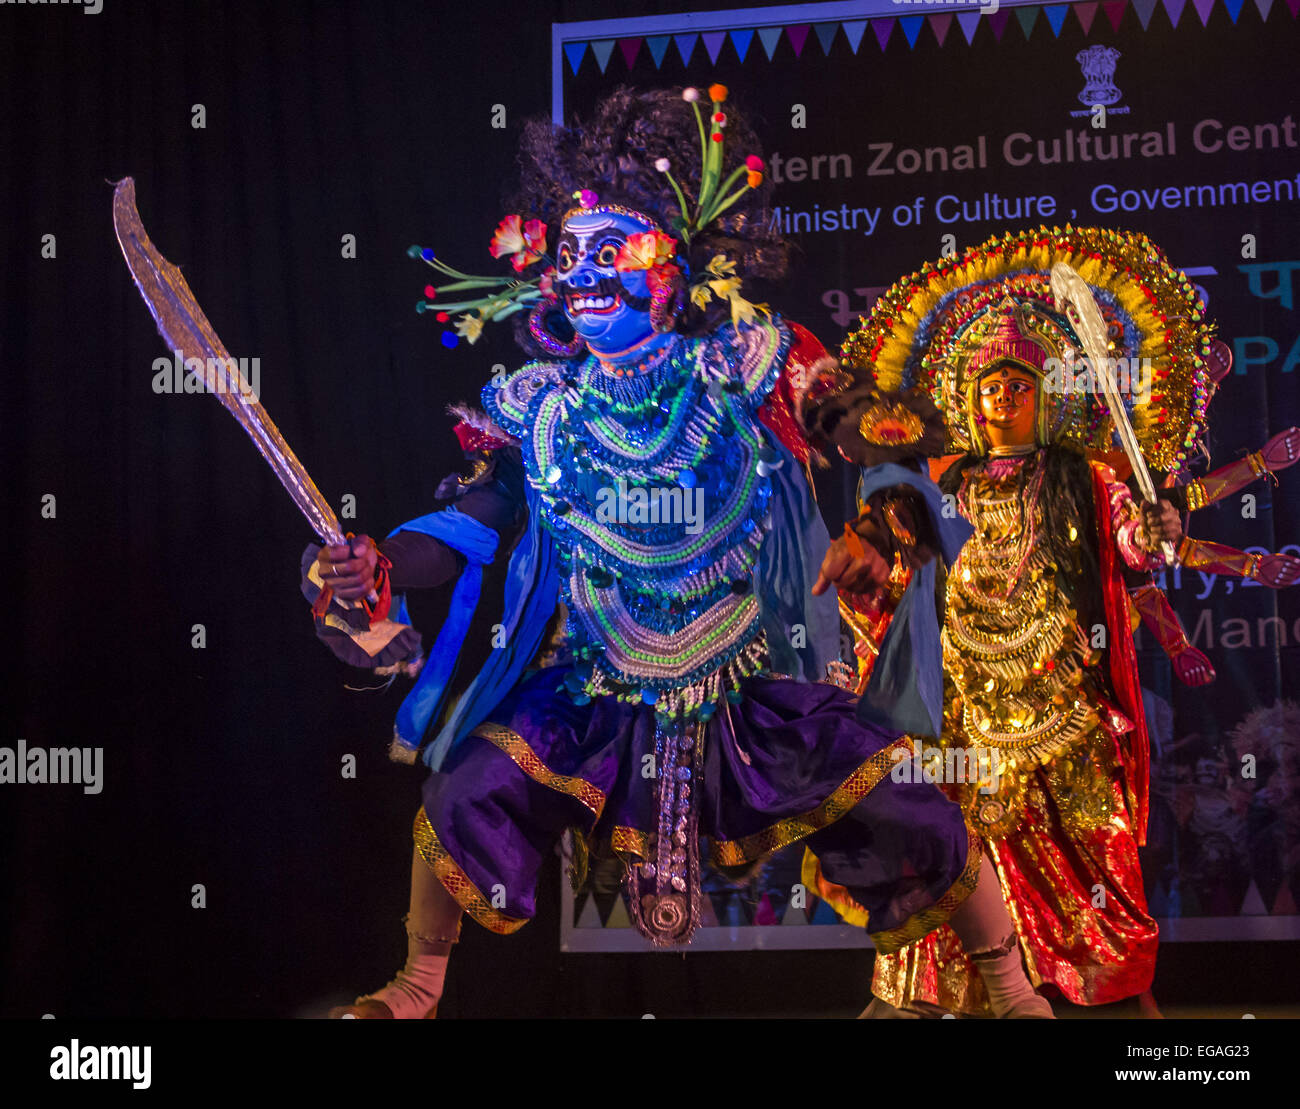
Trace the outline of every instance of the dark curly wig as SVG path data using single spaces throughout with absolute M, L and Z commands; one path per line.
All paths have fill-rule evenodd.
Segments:
M 668 158 L 672 173 L 692 203 L 698 196 L 701 172 L 700 138 L 692 106 L 682 98 L 682 89 L 638 90 L 620 86 L 602 100 L 589 118 L 559 128 L 547 120 L 533 120 L 524 125 L 518 158 L 520 185 L 506 198 L 506 211 L 545 222 L 552 243 L 566 212 L 575 207 L 574 190 L 591 189 L 603 204 L 618 204 L 647 214 L 677 239 L 688 277 L 703 270 L 715 255 L 724 254 L 733 261 L 747 297 L 763 300 L 754 283 L 776 282 L 787 273 L 790 245 L 773 226 L 769 202 L 772 185 L 767 177 L 685 246 L 676 225 L 683 215 L 666 176 L 655 169 L 657 159 Z M 754 134 L 730 96 L 724 105 L 727 118 L 723 180 L 750 155 L 762 153 Z M 706 334 L 730 317 L 730 306 L 714 297 L 703 310 L 689 303 L 677 321 L 676 331 L 688 335 Z M 530 353 L 537 354 L 523 321 L 516 317 L 516 338 Z M 707 97 L 701 97 L 702 112 L 709 111 Z

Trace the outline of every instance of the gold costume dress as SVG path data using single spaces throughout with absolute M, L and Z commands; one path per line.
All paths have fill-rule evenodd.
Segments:
M 987 459 L 969 471 L 959 499 L 962 513 L 976 528 L 949 576 L 944 621 L 945 731 L 931 770 L 966 813 L 994 860 L 1034 983 L 1052 982 L 1075 1003 L 1096 1004 L 1131 996 L 1150 987 L 1158 929 L 1147 911 L 1138 863 L 1126 740 L 1141 725 L 1118 708 L 1104 661 L 1109 630 L 1100 611 L 1081 614 L 1046 542 L 1042 486 L 1045 451 L 1024 457 Z M 875 994 L 899 1008 L 924 1001 L 953 1011 L 982 1012 L 986 1006 L 982 986 L 949 928 L 876 963 Z M 1080 543 L 1084 527 L 1093 527 L 1131 567 L 1145 569 L 1151 556 L 1137 544 L 1138 510 L 1125 487 L 1104 471 L 1098 475 L 1111 504 L 1098 520 L 1052 520 Z

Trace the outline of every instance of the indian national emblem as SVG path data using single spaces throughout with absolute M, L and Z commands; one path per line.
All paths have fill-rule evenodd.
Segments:
M 1076 57 L 1086 82 L 1084 89 L 1077 95 L 1080 102 L 1089 107 L 1100 104 L 1110 107 L 1121 99 L 1122 93 L 1114 83 L 1114 74 L 1117 60 L 1121 55 L 1120 51 L 1111 46 L 1093 45 L 1079 52 Z
M 1126 113 L 1129 109 L 1113 107 L 1123 98 L 1121 91 L 1114 82 L 1115 66 L 1122 53 L 1114 47 L 1102 45 L 1093 45 L 1080 51 L 1076 56 L 1086 83 L 1084 88 L 1078 94 L 1078 100 L 1090 109 L 1101 104 L 1116 114 Z M 1087 115 L 1088 111 L 1073 111 L 1070 115 L 1077 116 Z

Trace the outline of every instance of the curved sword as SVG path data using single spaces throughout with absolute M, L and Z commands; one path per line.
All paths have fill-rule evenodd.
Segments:
M 1113 421 L 1123 449 L 1130 462 L 1142 497 L 1151 504 L 1158 504 L 1157 494 L 1118 389 L 1108 353 L 1107 328 L 1089 286 L 1073 268 L 1063 261 L 1052 265 L 1050 277 L 1051 288 L 1058 312 L 1064 310 L 1081 341 L 1092 368 L 1093 379 L 1100 383 L 1104 399 Z M 1160 544 L 1166 565 L 1172 565 L 1176 559 L 1173 544 L 1166 540 Z
M 150 241 L 136 209 L 134 179 L 128 176 L 115 185 L 113 204 L 114 225 L 117 239 L 136 286 L 149 309 L 166 344 L 185 360 L 187 371 L 203 380 L 204 391 L 214 393 L 247 433 L 322 541 L 332 546 L 347 543 L 334 510 L 324 498 L 252 390 L 200 308 L 179 268 L 167 261 Z M 204 367 L 201 372 L 190 366 L 190 359 L 199 359 Z

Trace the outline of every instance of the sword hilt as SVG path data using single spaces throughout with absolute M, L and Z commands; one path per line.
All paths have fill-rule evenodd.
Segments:
M 350 555 L 355 554 L 352 545 L 353 541 L 356 537 L 353 533 L 349 532 L 343 538 L 342 542 L 346 544 Z M 372 587 L 366 598 L 367 602 L 372 605 L 378 604 L 379 600 L 379 595 Z
M 344 534 L 339 530 L 324 528 L 325 533 L 320 536 L 324 546 L 346 546 L 350 555 L 354 554 L 352 543 L 356 536 L 351 532 Z M 365 599 L 371 606 L 379 603 L 379 594 L 372 588 Z M 356 602 L 348 602 L 338 599 L 338 603 L 347 607 L 354 607 Z

